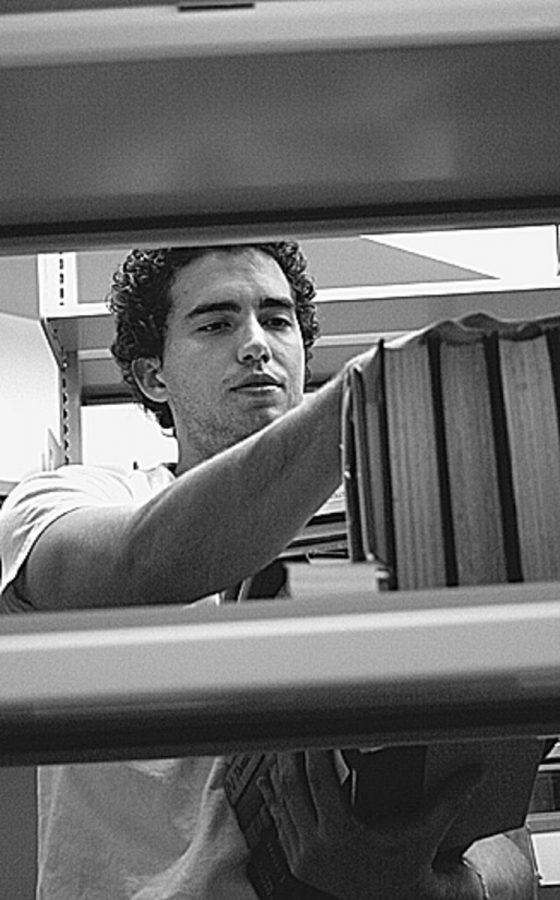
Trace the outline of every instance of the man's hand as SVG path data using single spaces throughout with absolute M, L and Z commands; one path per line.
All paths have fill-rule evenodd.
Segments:
M 481 900 L 483 893 L 480 881 L 475 871 L 457 861 L 445 869 L 433 866 L 437 851 L 445 834 L 468 800 L 480 777 L 479 770 L 465 770 L 449 779 L 436 798 L 420 816 L 402 821 L 392 821 L 382 828 L 368 829 L 354 816 L 341 788 L 331 753 L 323 751 L 309 751 L 305 753 L 279 754 L 273 758 L 269 776 L 258 784 L 274 821 L 291 870 L 295 877 L 341 900 L 370 900 L 389 897 L 393 900 Z

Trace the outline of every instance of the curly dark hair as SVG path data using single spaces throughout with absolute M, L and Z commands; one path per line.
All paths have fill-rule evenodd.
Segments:
M 262 243 L 182 247 L 148 250 L 133 250 L 114 274 L 106 302 L 116 321 L 116 336 L 110 349 L 120 369 L 125 382 L 130 386 L 134 399 L 154 415 L 162 429 L 174 428 L 171 410 L 167 403 L 158 403 L 145 396 L 136 383 L 132 370 L 134 360 L 144 357 L 154 357 L 162 360 L 168 317 L 171 307 L 170 290 L 179 271 L 189 264 L 209 253 L 218 251 L 235 252 L 252 249 L 267 253 L 276 261 L 284 273 L 291 287 L 304 346 L 306 380 L 309 380 L 309 364 L 312 357 L 311 348 L 319 333 L 315 302 L 315 284 L 306 271 L 307 261 L 298 244 L 292 241 Z

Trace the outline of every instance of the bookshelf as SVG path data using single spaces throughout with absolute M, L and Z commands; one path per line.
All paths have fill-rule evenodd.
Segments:
M 4 0 L 0 5 L 0 91 L 5 140 L 0 166 L 0 254 L 79 253 L 78 268 L 88 269 L 86 254 L 101 250 L 109 256 L 134 244 L 232 240 L 292 233 L 311 241 L 365 232 L 557 221 L 560 215 L 560 119 L 560 8 L 556 0 L 439 0 L 382 0 L 374 5 L 368 0 L 259 0 L 248 8 L 182 13 L 164 0 Z M 109 321 L 95 294 L 89 308 L 50 308 L 41 318 L 56 360 L 67 354 L 71 364 L 71 416 L 75 423 L 81 401 L 121 399 L 118 377 L 107 354 Z M 314 379 L 318 383 L 372 339 L 371 314 L 379 332 L 418 327 L 440 317 L 434 298 L 395 297 L 384 300 L 324 304 L 324 336 L 315 356 Z M 535 315 L 545 315 L 556 301 L 553 291 L 480 298 L 480 307 L 503 316 L 506 299 L 515 318 L 531 304 Z M 141 94 L 148 100 L 139 118 L 132 113 L 128 98 Z M 463 314 L 463 296 L 446 297 L 452 316 Z M 545 683 L 558 698 L 558 680 L 550 677 Z

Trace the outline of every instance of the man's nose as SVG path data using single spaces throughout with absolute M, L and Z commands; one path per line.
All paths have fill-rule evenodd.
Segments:
M 241 338 L 238 349 L 238 361 L 244 364 L 260 361 L 269 361 L 271 354 L 267 334 L 258 321 L 251 321 L 246 324 L 242 331 Z

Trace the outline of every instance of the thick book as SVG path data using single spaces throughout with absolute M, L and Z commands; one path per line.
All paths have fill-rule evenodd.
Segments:
M 280 556 L 281 559 L 289 560 L 327 556 L 340 557 L 348 557 L 348 543 L 345 490 L 343 483 L 339 487 L 306 524 L 302 530 L 297 534 Z
M 363 517 L 361 513 L 358 486 L 359 480 L 356 476 L 358 462 L 356 454 L 357 450 L 355 434 L 355 424 L 357 417 L 354 411 L 356 403 L 356 391 L 347 389 L 343 394 L 342 403 L 342 420 L 341 425 L 342 445 L 344 449 L 343 462 L 343 486 L 345 501 L 346 522 L 348 541 L 348 552 L 350 559 L 356 562 L 361 562 L 372 557 L 365 556 L 368 546 L 362 533 L 363 525 Z M 355 367 L 349 374 L 354 378 L 361 377 L 361 373 Z M 374 546 L 375 540 L 371 540 L 370 546 Z
M 398 586 L 401 590 L 446 585 L 441 496 L 441 484 L 438 470 L 437 437 L 435 425 L 430 362 L 427 343 L 411 342 L 404 350 L 393 348 L 387 344 L 380 349 L 383 354 L 383 392 L 386 411 L 390 483 L 391 487 L 394 540 L 395 573 Z
M 441 441 L 440 458 L 443 471 L 440 477 L 445 484 L 444 490 L 448 499 L 447 526 L 443 539 L 446 543 L 448 584 L 470 585 L 500 583 L 508 580 L 499 484 L 497 443 L 494 431 L 488 342 L 484 339 L 456 344 L 437 341 L 432 344 L 432 368 L 437 387 L 435 392 L 436 414 L 441 417 Z
M 520 576 L 527 581 L 560 579 L 560 439 L 557 398 L 558 394 L 557 363 L 559 329 L 551 329 L 545 334 L 523 340 L 501 340 L 499 346 L 499 358 L 509 445 L 511 450 L 512 484 L 515 503 L 520 556 Z
M 404 819 L 418 811 L 449 776 L 465 767 L 480 765 L 485 776 L 472 794 L 467 805 L 449 829 L 439 849 L 439 853 L 452 853 L 460 857 L 476 840 L 519 828 L 524 825 L 538 768 L 547 744 L 540 739 L 523 737 L 514 739 L 468 740 L 460 742 L 436 742 L 425 745 L 407 745 L 381 748 L 371 751 L 354 751 L 348 754 L 353 780 L 352 798 L 358 817 L 370 827 Z
M 394 542 L 389 510 L 391 501 L 387 491 L 390 482 L 386 476 L 388 463 L 386 451 L 386 419 L 383 397 L 378 388 L 382 380 L 380 371 L 378 377 L 370 371 L 367 378 L 358 364 L 349 371 L 351 385 L 349 393 L 353 400 L 349 412 L 353 419 L 346 432 L 352 427 L 353 433 L 356 477 L 353 477 L 352 466 L 345 467 L 345 482 L 347 489 L 354 483 L 357 500 L 357 521 L 354 528 L 360 535 L 362 550 L 361 558 L 375 563 L 387 571 L 391 568 L 394 555 Z M 374 368 L 382 366 L 383 358 L 381 353 L 370 363 Z M 380 459 L 384 463 L 379 466 L 371 466 L 371 459 Z M 353 526 L 352 513 L 349 509 L 349 528 Z

